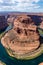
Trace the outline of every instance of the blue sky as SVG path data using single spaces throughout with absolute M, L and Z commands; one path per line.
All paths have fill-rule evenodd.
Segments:
M 43 0 L 0 0 L 0 12 L 3 11 L 14 11 L 27 12 L 43 12 Z

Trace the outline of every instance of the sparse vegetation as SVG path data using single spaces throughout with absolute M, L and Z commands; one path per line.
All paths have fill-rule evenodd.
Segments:
M 0 40 L 2 37 L 5 33 L 5 31 L 1 33 L 0 34 Z
M 43 35 L 43 30 L 38 29 L 40 35 Z

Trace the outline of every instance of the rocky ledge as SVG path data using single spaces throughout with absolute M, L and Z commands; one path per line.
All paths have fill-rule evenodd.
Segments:
M 26 15 L 23 15 L 22 16 L 21 15 L 17 17 L 13 22 L 14 25 L 13 25 L 13 28 L 11 30 L 7 31 L 7 33 L 2 37 L 1 41 L 4 47 L 6 48 L 9 54 L 14 57 L 19 58 L 19 59 L 24 57 L 26 59 L 26 56 L 27 58 L 31 55 L 34 56 L 34 53 L 37 53 L 35 52 L 38 48 L 40 48 L 41 43 L 40 42 L 39 40 L 40 40 L 39 32 L 37 31 L 37 26 L 34 24 L 34 22 L 32 21 L 31 17 L 28 16 Z M 33 52 L 34 52 L 34 53 Z M 37 54 L 36 54 L 37 55 Z

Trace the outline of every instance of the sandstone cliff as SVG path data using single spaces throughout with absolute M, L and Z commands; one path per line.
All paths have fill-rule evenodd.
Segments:
M 37 49 L 38 48 L 40 44 L 39 39 L 39 35 L 37 31 L 37 27 L 32 20 L 31 17 L 30 17 L 26 15 L 21 15 L 23 16 L 20 15 L 18 16 L 17 17 L 13 22 L 14 23 L 13 28 L 14 29 L 9 30 L 4 36 L 1 41 L 4 47 L 11 50 L 12 52 L 13 50 L 12 54 L 22 55 L 33 51 Z

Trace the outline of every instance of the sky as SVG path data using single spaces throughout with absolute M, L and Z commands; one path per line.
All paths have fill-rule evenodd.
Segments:
M 0 12 L 7 11 L 22 12 L 43 12 L 43 0 L 0 0 Z

